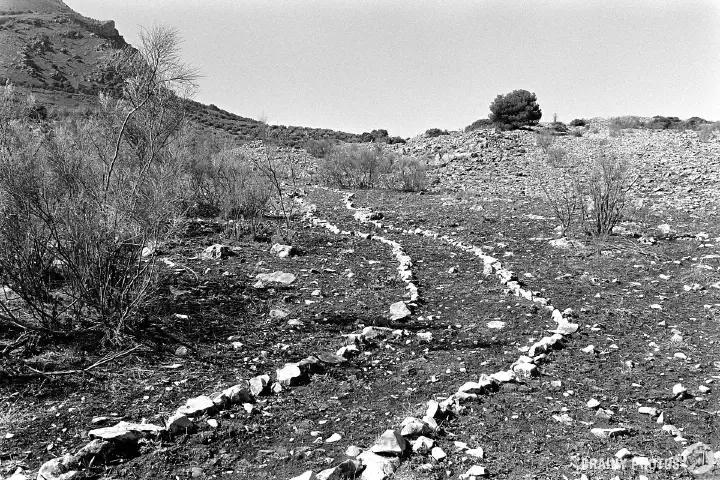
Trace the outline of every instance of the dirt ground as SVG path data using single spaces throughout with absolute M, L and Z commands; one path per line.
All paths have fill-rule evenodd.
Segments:
M 0 476 L 12 474 L 19 466 L 35 473 L 44 461 L 75 451 L 88 442 L 88 430 L 123 420 L 161 424 L 188 398 L 215 392 L 312 355 L 335 351 L 347 343 L 342 334 L 359 333 L 366 326 L 390 327 L 390 331 L 369 342 L 358 355 L 315 374 L 304 384 L 259 398 L 250 413 L 240 405 L 196 420 L 197 432 L 168 438 L 141 441 L 137 449 L 84 472 L 95 478 L 168 478 L 289 479 L 307 470 L 319 471 L 342 462 L 348 446 L 370 447 L 384 430 L 397 427 L 408 416 L 422 417 L 428 400 L 447 398 L 465 382 L 507 368 L 532 344 L 556 326 L 545 309 L 514 296 L 495 277 L 483 275 L 483 261 L 442 241 L 401 230 L 429 229 L 481 248 L 515 272 L 525 286 L 548 298 L 560 311 L 570 307 L 580 330 L 540 366 L 540 376 L 501 386 L 500 390 L 466 406 L 464 413 L 441 422 L 434 439 L 448 456 L 439 462 L 428 455 L 414 455 L 404 460 L 393 479 L 458 478 L 474 464 L 483 465 L 493 479 L 580 478 L 638 478 L 638 472 L 578 469 L 584 458 L 608 459 L 625 447 L 635 456 L 669 459 L 696 441 L 720 450 L 720 410 L 717 384 L 720 379 L 720 289 L 711 286 L 720 281 L 720 223 L 717 216 L 681 211 L 631 211 L 628 220 L 638 235 L 580 239 L 583 245 L 561 250 L 550 245 L 556 224 L 538 198 L 486 194 L 358 191 L 355 204 L 383 213 L 383 229 L 359 223 L 344 205 L 342 193 L 309 186 L 304 202 L 318 206 L 315 214 L 344 230 L 378 234 L 400 243 L 413 262 L 412 273 L 421 298 L 408 321 L 390 321 L 388 305 L 408 298 L 390 247 L 372 239 L 334 233 L 299 221 L 298 256 L 279 258 L 270 253 L 270 243 L 225 239 L 214 220 L 198 222 L 194 232 L 161 250 L 162 285 L 145 312 L 147 323 L 141 349 L 83 375 L 0 379 Z M 56 345 L 31 360 L 44 371 L 91 365 L 103 354 L 88 346 Z M 276 271 L 292 272 L 298 279 L 288 286 L 254 287 L 256 274 Z M 234 255 L 220 260 L 204 260 L 198 254 L 215 242 L 231 246 Z M 687 471 L 657 471 L 645 474 L 652 478 L 694 478 Z M 595 428 L 625 428 L 623 435 L 600 439 L 590 431 Z M 484 449 L 483 459 L 470 457 L 456 442 Z M 655 407 L 664 419 L 639 413 L 638 407 Z M 655 227 L 668 223 L 678 234 L 662 236 Z M 688 389 L 682 400 L 672 393 L 677 383 Z M 655 237 L 655 244 L 639 243 L 640 235 Z M 662 429 L 671 424 L 680 430 L 674 437 Z M 326 442 L 335 433 L 341 440 Z

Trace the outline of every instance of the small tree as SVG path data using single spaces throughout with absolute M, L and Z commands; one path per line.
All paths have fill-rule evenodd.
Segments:
M 542 112 L 537 102 L 536 95 L 526 90 L 519 89 L 505 95 L 498 95 L 490 106 L 491 113 L 489 116 L 490 120 L 498 127 L 504 130 L 508 130 L 517 129 L 523 126 L 537 125 L 542 116 Z

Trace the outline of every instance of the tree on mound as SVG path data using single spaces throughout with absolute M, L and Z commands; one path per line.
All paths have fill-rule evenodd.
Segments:
M 519 89 L 505 95 L 498 95 L 490 106 L 491 112 L 489 116 L 490 120 L 498 127 L 504 130 L 508 130 L 517 129 L 523 126 L 537 125 L 542 116 L 542 112 L 537 102 L 536 95 L 526 90 Z

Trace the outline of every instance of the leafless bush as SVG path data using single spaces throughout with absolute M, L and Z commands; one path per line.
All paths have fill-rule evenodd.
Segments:
M 594 155 L 592 170 L 586 182 L 579 183 L 577 188 L 583 199 L 581 214 L 586 231 L 595 235 L 607 235 L 611 233 L 613 228 L 622 220 L 627 200 L 627 195 L 634 185 L 637 179 L 630 174 L 628 161 L 609 151 L 599 151 Z
M 379 144 L 371 147 L 354 144 L 347 144 L 334 147 L 325 158 L 318 161 L 318 173 L 322 182 L 341 188 L 353 188 L 370 189 L 380 187 L 396 189 L 406 191 L 416 191 L 423 190 L 426 186 L 426 162 L 422 159 L 395 154 L 384 149 Z
M 563 236 L 569 236 L 576 224 L 585 234 L 598 235 L 607 235 L 622 220 L 628 195 L 636 180 L 631 174 L 628 162 L 611 152 L 600 147 L 588 158 L 572 158 L 572 162 L 561 164 L 551 161 L 547 154 L 537 163 L 536 176 L 539 185 L 554 215 L 560 223 Z
M 112 341 L 133 328 L 128 322 L 155 282 L 154 258 L 143 257 L 144 246 L 162 241 L 176 227 L 175 216 L 182 194 L 178 180 L 182 172 L 181 162 L 170 153 L 184 120 L 182 101 L 175 92 L 193 85 L 196 73 L 179 62 L 177 55 L 178 39 L 173 30 L 157 27 L 143 33 L 141 49 L 125 51 L 116 65 L 126 80 L 122 98 L 101 97 L 101 110 L 82 121 L 38 125 L 36 121 L 17 114 L 7 114 L 17 102 L 10 89 L 6 89 L 2 101 L 0 120 L 0 284 L 14 301 L 0 301 L 0 323 L 26 330 L 39 330 L 47 333 L 93 331 Z
M 389 187 L 395 189 L 408 192 L 415 192 L 425 190 L 427 184 L 426 167 L 427 161 L 413 157 L 402 156 L 397 160 L 393 162 L 391 172 L 386 175 L 390 178 Z

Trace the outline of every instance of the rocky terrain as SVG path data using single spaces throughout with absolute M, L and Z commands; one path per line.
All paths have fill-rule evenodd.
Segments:
M 600 126 L 596 133 L 555 138 L 555 143 L 578 156 L 600 140 L 630 158 L 639 178 L 633 193 L 635 204 L 614 237 L 557 242 L 556 223 L 535 185 L 536 137 L 532 132 L 498 133 L 486 130 L 429 139 L 421 136 L 396 149 L 430 158 L 433 187 L 424 194 L 373 190 L 348 192 L 313 186 L 312 176 L 304 177 L 304 193 L 295 198 L 301 232 L 292 247 L 227 239 L 216 219 L 198 220 L 195 233 L 160 252 L 165 286 L 157 292 L 156 323 L 143 346 L 93 370 L 93 376 L 79 375 L 3 386 L 5 414 L 0 423 L 0 473 L 15 478 L 277 478 L 281 479 L 388 478 L 695 478 L 695 471 L 719 456 L 720 426 L 716 383 L 720 378 L 716 344 L 720 336 L 720 226 L 718 222 L 718 137 L 700 143 L 695 132 L 628 131 L 615 138 Z M 46 372 L 75 360 L 61 345 L 54 356 L 47 353 L 34 361 Z M 297 162 L 312 172 L 312 158 L 297 152 Z M 704 451 L 706 464 L 692 463 Z
M 693 130 L 611 129 L 607 120 L 596 119 L 550 141 L 563 160 L 550 170 L 536 131 L 500 132 L 487 129 L 430 137 L 422 135 L 385 148 L 427 161 L 428 188 L 422 191 L 339 190 L 318 183 L 316 159 L 304 150 L 273 146 L 273 154 L 297 167 L 297 177 L 283 186 L 292 202 L 290 242 L 232 234 L 231 222 L 215 217 L 190 218 L 182 234 L 146 252 L 158 264 L 160 280 L 142 314 L 143 324 L 132 346 L 104 350 L 80 340 L 28 347 L 20 373 L 0 368 L 0 478 L 18 480 L 201 478 L 310 480 L 511 479 L 640 479 L 711 478 L 720 475 L 720 357 L 720 133 L 703 138 Z M 113 82 L 95 68 L 104 55 L 126 45 L 112 23 L 83 18 L 58 0 L 0 0 L 0 75 L 33 92 L 40 103 L 79 109 L 92 104 L 93 92 Z M 541 186 L 563 188 L 559 172 L 582 172 L 597 148 L 627 160 L 634 183 L 622 222 L 608 237 L 575 233 L 565 239 Z M 263 134 L 260 123 L 211 106 L 192 104 L 190 115 L 200 129 L 249 141 Z M 284 132 L 299 142 L 308 138 L 363 139 L 348 133 L 290 127 Z M 266 155 L 268 146 L 258 141 L 234 144 L 233 150 L 247 156 Z M 13 340 L 0 334 L 0 363 Z M 266 229 L 271 232 L 276 220 L 268 214 Z

